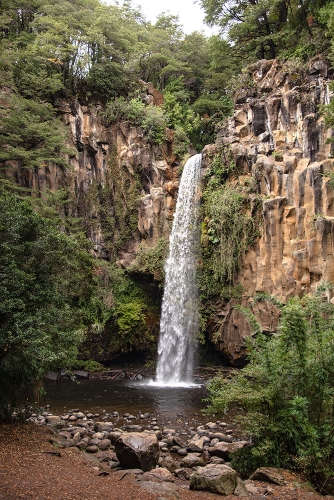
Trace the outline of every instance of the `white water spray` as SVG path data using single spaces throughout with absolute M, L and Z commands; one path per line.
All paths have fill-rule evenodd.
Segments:
M 158 358 L 156 384 L 173 386 L 192 383 L 194 351 L 193 347 L 194 339 L 198 329 L 198 306 L 196 276 L 196 262 L 198 258 L 199 242 L 200 237 L 198 220 L 199 204 L 199 192 L 201 161 L 201 155 L 195 155 L 187 161 L 182 174 L 176 208 L 170 240 L 169 254 L 165 266 L 165 282 L 160 325 L 160 337 L 158 349 Z

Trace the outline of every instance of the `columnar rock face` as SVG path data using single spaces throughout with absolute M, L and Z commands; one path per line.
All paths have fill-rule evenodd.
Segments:
M 334 282 L 334 192 L 328 173 L 333 170 L 333 146 L 325 141 L 333 134 L 326 127 L 318 107 L 330 101 L 328 66 L 326 59 L 318 58 L 312 62 L 306 70 L 297 68 L 289 62 L 282 64 L 275 60 L 263 60 L 249 67 L 245 77 L 245 83 L 235 95 L 235 112 L 227 127 L 219 132 L 216 144 L 209 145 L 203 150 L 204 167 L 209 165 L 212 157 L 224 147 L 230 149 L 239 173 L 256 181 L 262 200 L 262 224 L 260 240 L 246 253 L 236 281 L 244 290 L 241 306 L 250 308 L 265 332 L 276 331 L 279 312 L 273 303 L 266 301 L 254 302 L 253 297 L 258 292 L 270 293 L 284 303 L 290 296 L 313 292 L 321 281 Z M 172 151 L 173 132 L 168 130 L 168 140 L 160 146 L 149 144 L 140 128 L 132 127 L 126 122 L 109 124 L 106 120 L 102 106 L 83 106 L 76 100 L 61 103 L 59 110 L 71 133 L 70 145 L 73 149 L 73 156 L 69 157 L 70 170 L 54 166 L 41 167 L 28 177 L 19 171 L 18 177 L 21 184 L 42 191 L 47 188 L 53 191 L 65 186 L 74 200 L 71 215 L 87 220 L 86 227 L 97 257 L 117 259 L 118 264 L 126 268 L 132 265 L 141 245 L 153 246 L 160 237 L 169 235 L 178 189 L 178 162 Z M 244 365 L 246 356 L 246 338 L 252 334 L 250 325 L 242 312 L 235 308 L 235 301 L 218 300 L 208 324 L 207 333 L 218 351 L 235 365 Z M 117 227 L 109 242 L 107 238 L 107 231 L 103 226 L 96 192 L 101 193 L 108 186 L 108 190 L 103 202 L 104 217 L 116 221 L 122 206 L 128 207 L 130 193 L 133 199 L 134 223 L 128 230 L 126 238 L 119 237 L 123 227 Z M 127 227 L 128 223 L 121 219 L 117 225 Z M 121 176 L 123 184 L 116 185 Z M 118 245 L 112 244 L 117 237 Z
M 73 148 L 73 156 L 67 158 L 71 167 L 66 169 L 55 166 L 39 167 L 28 179 L 18 172 L 20 184 L 42 192 L 48 189 L 53 192 L 65 187 L 71 194 L 75 202 L 72 215 L 90 219 L 89 224 L 89 236 L 94 244 L 95 256 L 105 258 L 116 257 L 120 265 L 127 267 L 133 263 L 140 242 L 144 240 L 147 246 L 152 246 L 158 238 L 169 233 L 172 215 L 175 207 L 178 184 L 178 170 L 179 164 L 172 151 L 173 131 L 167 131 L 168 140 L 160 146 L 150 144 L 140 128 L 133 127 L 127 122 L 109 124 L 106 120 L 102 106 L 83 106 L 76 99 L 69 102 L 62 102 L 58 109 L 70 131 L 69 147 Z M 138 222 L 129 239 L 118 247 L 117 255 L 111 255 L 98 216 L 98 207 L 92 194 L 93 189 L 100 190 L 109 184 L 111 192 L 117 190 L 114 180 L 120 177 L 124 176 L 124 193 L 123 206 L 127 204 L 127 193 L 136 189 L 136 206 Z M 111 218 L 117 217 L 114 200 L 108 199 L 110 205 L 104 207 Z
M 246 290 L 241 305 L 249 307 L 265 331 L 276 331 L 278 312 L 274 305 L 267 302 L 254 304 L 252 298 L 256 292 L 265 292 L 275 296 L 284 303 L 290 296 L 313 292 L 322 281 L 334 282 L 334 191 L 327 173 L 333 170 L 332 145 L 325 140 L 332 136 L 332 131 L 326 128 L 319 109 L 320 105 L 327 104 L 330 98 L 327 61 L 320 58 L 311 63 L 307 70 L 302 71 L 274 60 L 263 60 L 249 67 L 248 86 L 240 89 L 235 96 L 235 112 L 228 125 L 219 135 L 218 144 L 204 148 L 206 160 L 222 146 L 229 147 L 233 155 L 237 168 L 245 175 L 256 179 L 263 202 L 263 221 L 260 238 L 257 244 L 246 253 L 237 281 Z M 233 308 L 233 302 L 217 304 L 218 314 L 212 319 L 209 331 L 217 349 L 234 364 L 243 364 L 246 354 L 244 338 L 251 335 L 250 327 L 241 313 Z

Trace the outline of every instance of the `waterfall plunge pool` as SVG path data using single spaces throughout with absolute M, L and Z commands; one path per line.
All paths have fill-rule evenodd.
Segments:
M 204 400 L 209 395 L 205 386 L 193 384 L 170 387 L 158 385 L 149 381 L 107 380 L 96 378 L 92 378 L 79 383 L 67 381 L 45 384 L 46 394 L 43 399 L 43 405 L 50 405 L 50 411 L 54 414 L 63 414 L 75 408 L 85 413 L 90 413 L 108 416 L 114 412 L 118 412 L 121 420 L 125 413 L 129 413 L 137 417 L 141 413 L 150 413 L 151 417 L 156 417 L 160 424 L 167 423 L 175 428 L 179 428 L 187 424 L 195 426 L 205 422 L 208 418 L 202 416 L 201 411 L 207 406 Z M 130 423 L 143 424 L 142 420 L 138 418 Z

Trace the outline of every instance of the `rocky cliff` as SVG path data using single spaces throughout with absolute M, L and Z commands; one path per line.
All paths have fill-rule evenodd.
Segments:
M 317 58 L 303 71 L 288 63 L 282 64 L 275 60 L 263 60 L 249 67 L 243 76 L 245 83 L 235 94 L 235 111 L 227 126 L 220 131 L 216 146 L 211 145 L 204 149 L 206 161 L 225 144 L 230 148 L 236 165 L 246 175 L 256 179 L 262 200 L 262 220 L 261 234 L 257 244 L 248 250 L 236 280 L 243 288 L 242 306 L 250 308 L 265 331 L 273 331 L 277 328 L 278 311 L 271 301 L 254 302 L 253 297 L 257 292 L 271 294 L 284 303 L 290 296 L 313 292 L 321 282 L 334 282 L 333 246 L 334 242 L 334 190 L 329 172 L 333 171 L 332 144 L 326 141 L 332 136 L 332 131 L 325 128 L 324 119 L 320 113 L 321 105 L 328 104 L 330 97 L 328 71 L 328 63 L 322 58 Z M 234 308 L 235 300 L 216 302 L 217 312 L 211 317 L 208 328 L 210 336 L 217 349 L 234 364 L 243 363 L 245 356 L 245 338 L 251 334 L 251 328 L 243 313 Z
M 333 169 L 332 145 L 326 141 L 333 133 L 325 128 L 324 120 L 320 113 L 320 106 L 330 101 L 328 62 L 322 58 L 317 58 L 305 69 L 297 68 L 295 64 L 263 60 L 249 67 L 242 76 L 239 88 L 235 95 L 235 113 L 218 135 L 216 144 L 206 146 L 203 152 L 204 168 L 209 168 L 213 157 L 219 155 L 222 148 L 229 148 L 240 176 L 255 179 L 262 206 L 262 222 L 258 242 L 247 250 L 235 281 L 244 291 L 241 301 L 221 299 L 214 300 L 213 311 L 207 322 L 207 334 L 217 350 L 233 364 L 243 365 L 246 354 L 245 339 L 253 333 L 245 315 L 236 304 L 249 308 L 265 331 L 270 332 L 276 330 L 279 313 L 274 303 L 267 300 L 253 301 L 256 292 L 271 294 L 284 303 L 290 296 L 313 292 L 322 281 L 334 282 L 333 238 L 334 210 L 334 194 L 330 173 Z M 176 201 L 179 178 L 179 161 L 172 152 L 173 131 L 167 131 L 168 140 L 159 146 L 149 143 L 140 128 L 132 127 L 128 122 L 108 123 L 102 106 L 83 106 L 75 99 L 60 104 L 59 111 L 70 130 L 70 144 L 75 150 L 75 155 L 69 158 L 70 168 L 44 166 L 28 175 L 18 171 L 20 183 L 42 192 L 47 188 L 53 191 L 65 186 L 71 197 L 70 215 L 83 219 L 88 237 L 92 240 L 96 257 L 113 260 L 127 269 L 136 262 L 136 257 L 143 249 L 152 248 L 163 238 L 166 246 Z M 138 271 L 154 274 L 149 268 Z

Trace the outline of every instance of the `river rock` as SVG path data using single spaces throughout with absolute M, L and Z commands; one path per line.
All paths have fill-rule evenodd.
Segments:
M 87 443 L 84 441 L 82 440 L 78 442 L 77 441 L 76 446 L 77 448 L 82 451 L 86 450 L 87 446 Z
M 231 437 L 226 435 L 227 434 L 216 432 L 211 432 L 209 433 L 209 437 L 212 441 L 214 439 L 218 439 L 218 441 L 221 441 L 230 443 L 233 441 Z
M 110 432 L 107 436 L 107 440 L 108 438 L 114 446 L 116 442 L 119 437 L 121 436 L 122 432 L 120 431 L 112 431 L 114 432 Z
M 173 482 L 175 481 L 174 477 L 168 469 L 163 467 L 159 467 L 161 468 L 156 468 L 148 472 L 146 472 L 142 475 L 141 480 L 145 481 L 160 482 Z
M 45 418 L 46 422 L 48 423 L 52 423 L 52 424 L 56 423 L 60 423 L 61 421 L 60 417 L 59 416 L 51 415 L 47 415 Z
M 251 475 L 250 480 L 259 481 L 263 481 L 267 482 L 281 486 L 285 484 L 286 484 L 286 482 L 282 474 L 279 469 L 268 467 L 260 467 Z
M 210 455 L 213 456 L 217 456 L 224 459 L 225 461 L 229 461 L 231 457 L 232 454 L 246 446 L 250 443 L 246 441 L 237 441 L 239 442 L 228 443 L 224 442 L 220 442 L 218 443 L 213 447 L 208 450 Z
M 101 451 L 106 450 L 111 447 L 111 441 L 108 439 L 103 439 L 99 442 L 98 446 Z
M 192 453 L 190 453 L 182 459 L 181 463 L 181 467 L 187 467 L 191 468 L 197 466 L 202 466 L 204 465 L 204 461 L 202 457 L 198 454 Z
M 131 433 L 125 434 L 124 432 L 117 440 L 115 446 L 117 457 L 123 468 L 133 469 L 134 468 L 140 468 L 145 472 L 154 468 L 158 462 L 160 453 L 159 450 L 159 442 L 155 434 L 143 433 Z
M 179 465 L 171 456 L 167 455 L 166 457 L 162 458 L 159 459 L 159 466 L 167 469 L 172 473 L 174 473 L 179 467 Z
M 187 450 L 184 448 L 180 448 L 179 450 L 178 448 L 177 454 L 180 456 L 187 456 L 188 454 Z
M 195 435 L 189 443 L 187 447 L 187 451 L 200 453 L 203 451 L 203 447 L 205 442 L 205 438 L 203 437 L 200 438 L 198 435 Z
M 91 445 L 87 447 L 86 450 L 87 453 L 96 453 L 98 451 L 98 447 L 95 445 Z
M 92 439 L 97 439 L 101 440 L 104 439 L 104 434 L 101 432 L 97 432 L 93 434 Z
M 95 422 L 94 427 L 94 431 L 97 432 L 101 432 L 105 431 L 109 433 L 110 432 L 114 429 L 114 424 L 111 422 Z
M 201 467 L 194 473 L 190 477 L 190 490 L 202 490 L 225 495 L 232 495 L 237 487 L 237 472 L 230 467 L 225 465 L 210 464 L 204 467 Z

